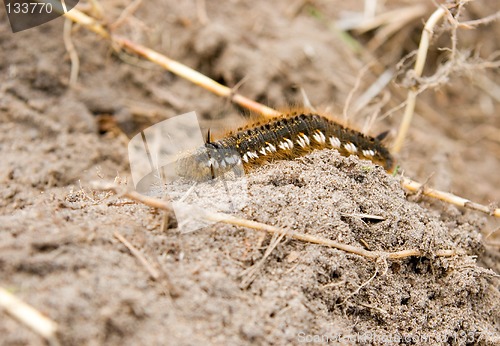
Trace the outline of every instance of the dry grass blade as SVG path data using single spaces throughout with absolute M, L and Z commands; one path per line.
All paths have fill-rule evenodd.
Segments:
M 380 94 L 385 87 L 390 83 L 394 75 L 394 71 L 391 69 L 386 69 L 377 79 L 363 94 L 358 97 L 353 106 L 353 113 L 356 114 L 362 109 L 368 105 L 376 96 Z
M 56 335 L 58 328 L 57 324 L 55 322 L 48 318 L 31 306 L 25 303 L 0 286 L 0 308 L 6 309 L 5 311 L 48 341 L 49 345 L 59 345 Z

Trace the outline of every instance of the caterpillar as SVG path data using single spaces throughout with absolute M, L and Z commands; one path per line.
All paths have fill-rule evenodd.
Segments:
M 393 167 L 394 160 L 387 148 L 383 146 L 380 138 L 371 137 L 342 125 L 321 115 L 312 113 L 295 112 L 265 122 L 239 129 L 223 138 L 213 142 L 209 138 L 204 146 L 186 154 L 177 161 L 176 171 L 179 176 L 193 180 L 204 180 L 214 178 L 232 170 L 237 174 L 242 174 L 241 167 L 247 172 L 252 168 L 265 162 L 280 159 L 291 159 L 302 156 L 316 149 L 324 149 L 329 148 L 338 150 L 343 156 L 356 155 L 361 158 L 368 159 L 390 171 Z

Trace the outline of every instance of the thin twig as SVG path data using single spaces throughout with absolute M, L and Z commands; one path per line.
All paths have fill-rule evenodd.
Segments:
M 6 309 L 5 311 L 30 328 L 36 333 L 48 341 L 50 345 L 59 345 L 56 335 L 58 328 L 57 323 L 45 316 L 34 308 L 13 295 L 0 286 L 0 308 Z
M 349 123 L 348 122 L 348 116 L 349 118 L 348 112 L 352 98 L 353 98 L 354 94 L 358 89 L 364 76 L 371 66 L 371 64 L 368 64 L 361 68 L 356 79 L 355 84 L 351 90 L 350 91 L 346 99 L 343 109 L 343 119 L 345 124 Z
M 125 22 L 128 18 L 130 16 L 138 9 L 142 2 L 142 0 L 135 0 L 127 6 L 122 12 L 116 21 L 110 25 L 110 27 L 111 31 L 115 30 Z
M 359 285 L 357 289 L 346 297 L 343 301 L 335 305 L 337 305 L 337 306 L 345 304 L 347 301 L 349 299 L 360 292 L 361 289 L 369 284 L 370 284 L 370 282 L 374 280 L 378 273 L 378 267 L 376 267 L 374 272 L 372 276 L 366 281 Z
M 417 249 L 411 249 L 394 252 L 372 251 L 323 238 L 312 235 L 288 231 L 281 228 L 270 225 L 233 216 L 228 214 L 212 212 L 204 210 L 196 210 L 201 214 L 199 217 L 209 221 L 225 223 L 279 235 L 283 234 L 297 240 L 334 248 L 349 253 L 375 260 L 382 258 L 387 259 L 400 259 L 415 256 L 424 256 L 425 253 Z M 104 191 L 113 191 L 119 195 L 142 203 L 149 206 L 165 210 L 172 210 L 169 204 L 156 198 L 145 196 L 112 183 L 104 184 L 101 182 L 94 182 L 93 188 Z M 435 256 L 449 257 L 461 254 L 461 251 L 453 250 L 436 250 Z
M 424 195 L 438 199 L 454 205 L 471 209 L 479 211 L 496 217 L 500 217 L 500 208 L 492 208 L 469 200 L 455 195 L 448 192 L 445 192 L 426 187 L 425 184 L 421 184 L 403 176 L 402 181 L 402 186 L 407 190 L 415 192 L 420 191 Z
M 114 231 L 113 235 L 128 248 L 131 253 L 138 259 L 148 272 L 150 275 L 152 279 L 157 280 L 160 276 L 160 275 L 156 269 L 151 265 L 141 252 L 137 249 L 129 242 L 119 233 Z
M 423 30 L 415 64 L 414 73 L 417 78 L 421 76 L 425 65 L 429 44 L 433 34 L 433 28 L 441 18 L 446 13 L 446 9 L 443 7 L 439 7 L 430 17 L 425 25 Z M 399 153 L 402 147 L 411 123 L 414 112 L 416 100 L 418 93 L 417 88 L 411 88 L 408 92 L 406 106 L 402 122 L 392 149 L 394 153 Z
M 258 272 L 261 269 L 265 262 L 272 252 L 285 236 L 287 234 L 283 233 L 278 236 L 275 235 L 266 250 L 264 254 L 257 263 L 250 267 L 244 270 L 239 276 L 243 277 L 241 285 L 241 288 L 247 289 L 255 279 Z
M 499 231 L 500 231 L 500 227 L 496 227 L 498 228 L 494 229 L 487 234 L 486 235 L 484 238 L 484 240 L 487 240 L 489 238 L 494 234 Z
M 500 11 L 486 17 L 480 19 L 467 21 L 461 22 L 459 24 L 460 26 L 464 26 L 468 28 L 471 28 L 475 26 L 487 24 L 496 20 L 500 19 Z

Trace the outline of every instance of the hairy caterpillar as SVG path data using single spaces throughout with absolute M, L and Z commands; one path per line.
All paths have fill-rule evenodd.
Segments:
M 356 155 L 370 160 L 382 166 L 388 171 L 392 169 L 394 161 L 390 153 L 382 144 L 380 139 L 368 136 L 362 133 L 344 126 L 321 115 L 310 113 L 291 113 L 262 123 L 258 123 L 245 128 L 241 128 L 221 139 L 213 142 L 208 139 L 204 146 L 186 155 L 178 160 L 176 169 L 179 176 L 194 180 L 203 180 L 213 178 L 243 165 L 245 172 L 254 166 L 277 159 L 292 159 L 306 154 L 315 149 L 324 149 L 329 148 L 338 150 L 343 156 Z

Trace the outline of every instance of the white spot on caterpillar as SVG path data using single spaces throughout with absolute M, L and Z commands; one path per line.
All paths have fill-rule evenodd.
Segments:
M 265 156 L 266 154 L 266 147 L 262 147 L 259 151 L 261 154 Z
M 302 148 L 306 148 L 310 143 L 308 136 L 302 133 L 300 133 L 297 140 L 297 144 L 299 144 Z
M 339 149 L 341 145 L 341 143 L 339 139 L 339 138 L 332 136 L 333 137 L 329 137 L 329 141 L 332 147 L 335 148 Z
M 279 148 L 283 150 L 289 150 L 293 149 L 293 143 L 290 139 L 286 138 L 284 138 L 284 141 L 280 142 L 278 145 Z
M 248 159 L 247 153 L 246 152 L 243 156 L 242 160 L 247 163 L 248 163 L 249 160 Z
M 246 154 L 247 155 L 249 159 L 255 159 L 259 157 L 257 153 L 255 151 L 253 152 L 248 151 Z
M 303 137 L 307 145 L 310 145 L 310 141 L 308 137 L 308 135 L 307 137 L 304 133 L 303 136 Z
M 357 147 L 352 143 L 348 143 L 344 144 L 345 149 L 350 153 L 353 154 L 357 153 Z
M 375 156 L 376 152 L 375 151 L 370 149 L 371 150 L 363 150 L 362 152 L 363 156 L 367 157 L 371 157 Z
M 326 140 L 326 138 L 324 134 L 319 130 L 318 129 L 314 135 L 313 133 L 313 139 L 320 144 L 325 144 Z
M 266 149 L 271 153 L 275 152 L 277 151 L 276 147 L 272 144 L 271 143 L 267 143 L 267 145 Z

